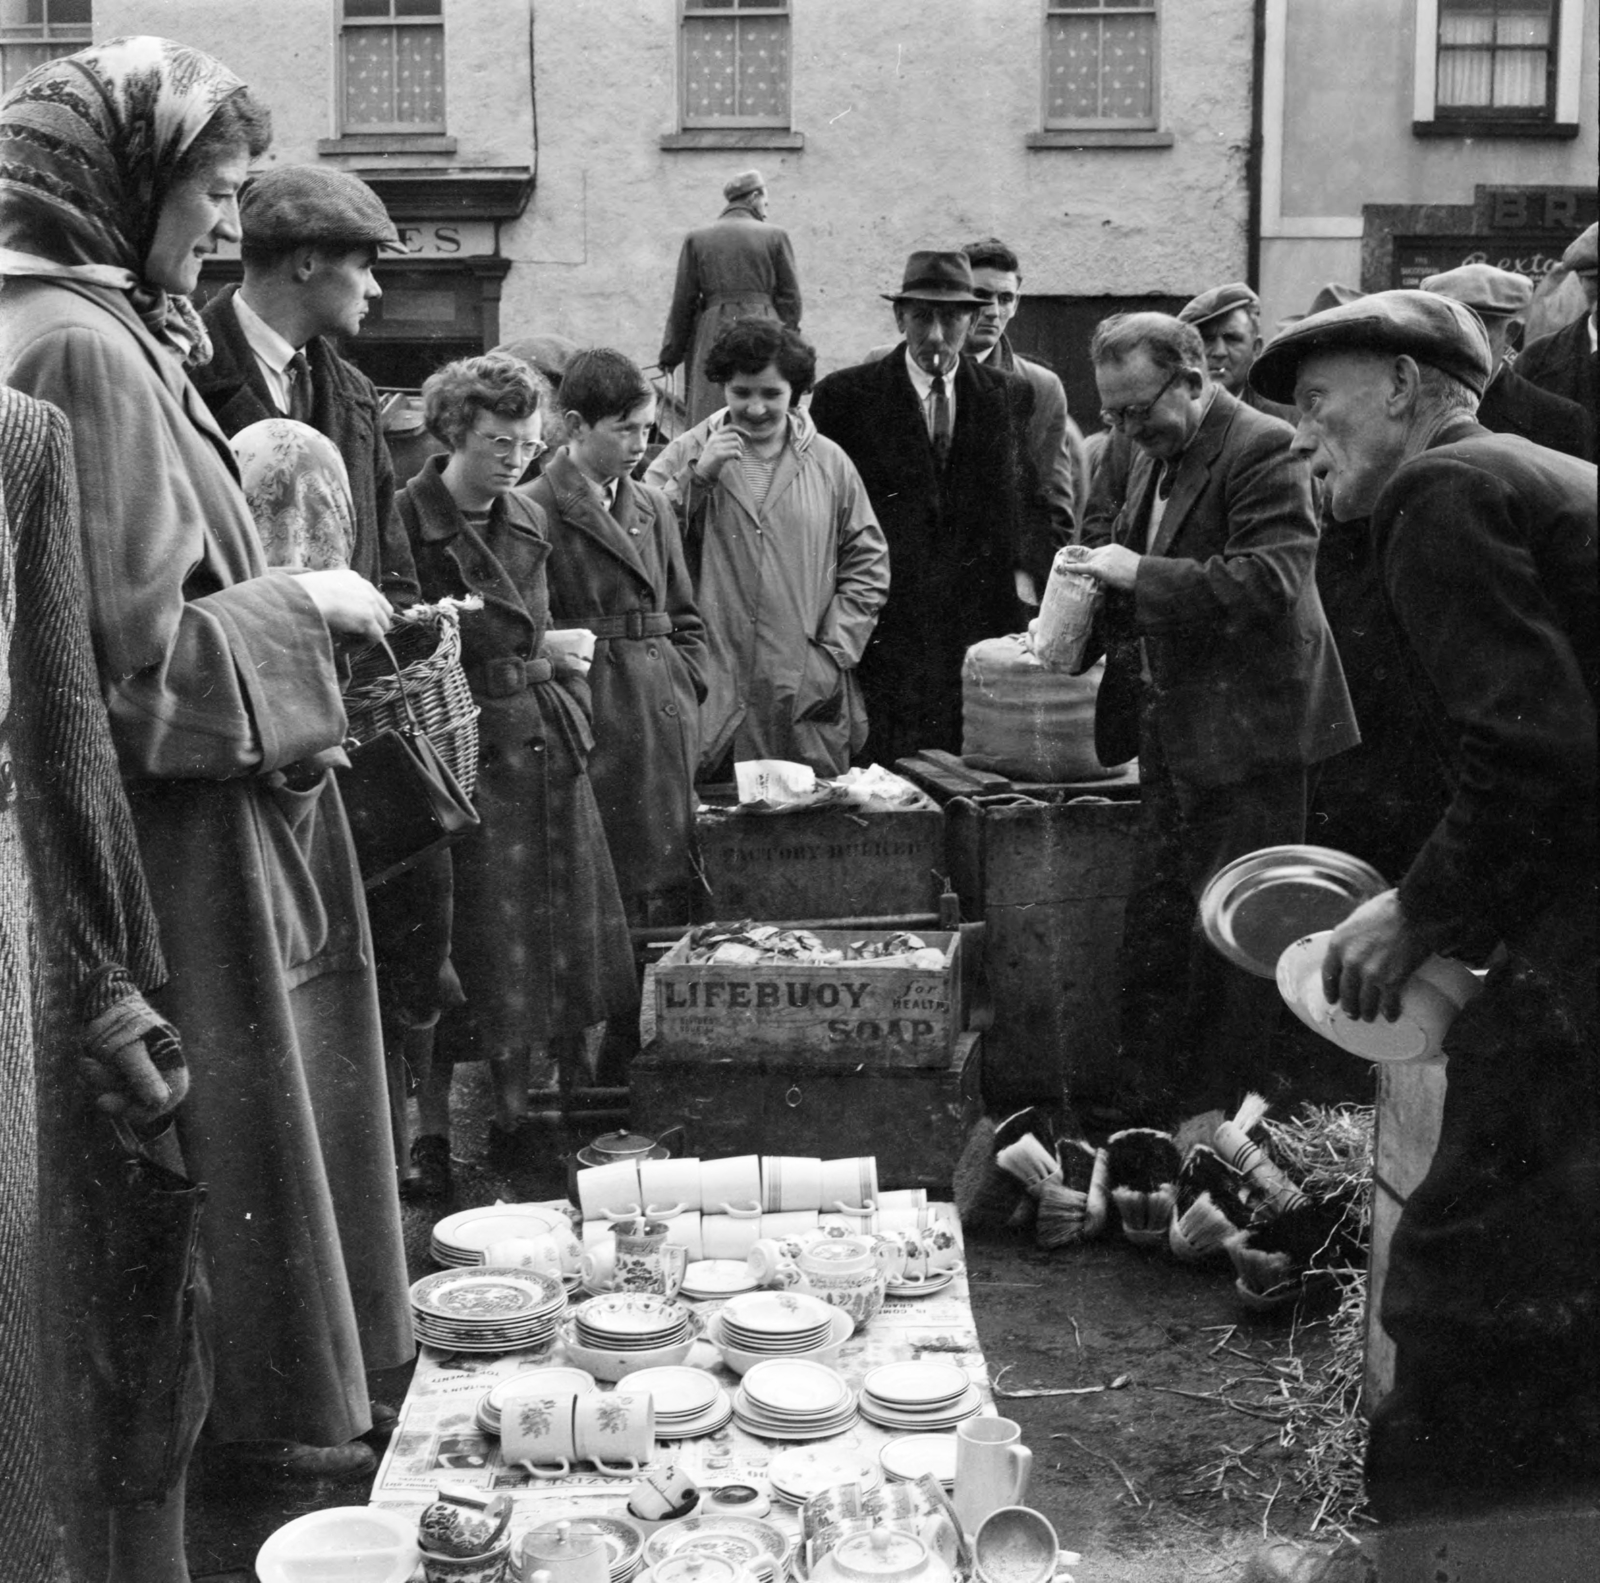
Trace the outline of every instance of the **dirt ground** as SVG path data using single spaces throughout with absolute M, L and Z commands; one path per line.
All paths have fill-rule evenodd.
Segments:
M 1321 1501 L 1300 1489 L 1301 1454 L 1279 1449 L 1279 1426 L 1257 1408 L 1273 1394 L 1274 1365 L 1291 1347 L 1313 1368 L 1327 1346 L 1327 1317 L 1302 1309 L 1257 1316 L 1243 1311 L 1227 1267 L 1192 1268 L 1114 1238 L 1073 1250 L 1044 1253 L 1019 1233 L 968 1236 L 968 1264 L 976 1321 L 1003 1412 L 1020 1423 L 1035 1460 L 1029 1500 L 1053 1522 L 1063 1547 L 1083 1556 L 1072 1572 L 1079 1583 L 1231 1583 L 1264 1535 L 1306 1537 Z M 311 1485 L 299 1490 L 219 1488 L 207 1482 L 197 1469 L 189 1526 L 191 1566 L 196 1578 L 239 1583 L 252 1578 L 251 1559 L 268 1533 L 301 1511 L 365 1500 L 366 1486 Z M 464 1069 L 458 1084 L 457 1193 L 447 1206 L 406 1207 L 406 1235 L 413 1278 L 430 1271 L 427 1246 L 430 1225 L 446 1211 L 496 1200 L 538 1200 L 566 1193 L 565 1160 L 578 1142 L 552 1129 L 548 1150 L 508 1178 L 479 1165 L 488 1110 L 480 1068 Z M 376 1392 L 397 1403 L 404 1394 L 407 1370 L 375 1381 Z M 1067 1388 L 1084 1394 L 1006 1398 L 1004 1392 Z

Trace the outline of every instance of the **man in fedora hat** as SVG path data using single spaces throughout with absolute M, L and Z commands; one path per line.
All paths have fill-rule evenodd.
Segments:
M 1423 278 L 1420 289 L 1452 298 L 1472 309 L 1482 321 L 1489 340 L 1492 372 L 1477 410 L 1477 421 L 1489 431 L 1519 434 L 1539 444 L 1588 461 L 1595 457 L 1590 415 L 1575 402 L 1533 384 L 1511 362 L 1511 328 L 1530 307 L 1535 289 L 1529 277 L 1485 263 L 1471 263 Z
M 819 431 L 843 447 L 861 475 L 890 549 L 889 597 L 858 669 L 868 716 L 867 760 L 887 764 L 923 748 L 961 752 L 961 666 L 967 648 L 981 639 L 1021 630 L 1031 610 L 1019 600 L 1019 585 L 1037 599 L 1059 539 L 1030 479 L 1027 442 L 1033 395 L 1025 379 L 980 365 L 961 354 L 981 299 L 974 292 L 970 262 L 961 251 L 912 252 L 899 290 L 888 295 L 903 340 L 893 353 L 830 374 L 817 385 L 810 411 Z
M 1391 1244 L 1380 1318 L 1396 1348 L 1393 1387 L 1372 1413 L 1367 1468 L 1368 1497 L 1382 1520 L 1492 1515 L 1523 1504 L 1592 1499 L 1600 1451 L 1600 1375 L 1592 1339 L 1600 1303 L 1600 1093 L 1596 1087 L 1596 695 L 1600 632 L 1596 595 L 1596 476 L 1593 466 L 1477 424 L 1474 413 L 1493 366 L 1482 322 L 1452 297 L 1405 290 L 1378 293 L 1305 319 L 1269 344 L 1251 376 L 1270 399 L 1294 398 L 1302 416 L 1293 447 L 1323 484 L 1336 520 L 1363 520 L 1400 667 L 1396 682 L 1418 700 L 1439 773 L 1413 792 L 1433 799 L 1434 823 L 1391 888 L 1358 908 L 1332 933 L 1322 976 L 1324 993 L 1354 1018 L 1394 1017 L 1411 975 L 1434 952 L 1490 965 L 1483 988 L 1445 1035 L 1449 1079 L 1439 1139 L 1428 1174 L 1407 1200 Z M 1581 1575 L 1575 1556 L 1535 1568 L 1539 1576 Z
M 1592 423 L 1600 423 L 1600 353 L 1597 349 L 1597 326 L 1600 322 L 1600 293 L 1597 289 L 1597 240 L 1600 236 L 1600 224 L 1592 224 L 1569 245 L 1562 257 L 1562 267 L 1578 279 L 1585 293 L 1586 311 L 1564 328 L 1529 343 L 1518 357 L 1516 366 L 1523 377 L 1538 386 L 1580 404 L 1589 415 Z
M 687 425 L 697 424 L 723 405 L 722 390 L 704 376 L 704 359 L 725 325 L 741 317 L 776 318 L 792 329 L 799 329 L 802 301 L 792 244 L 786 231 L 767 222 L 768 194 L 762 172 L 751 168 L 724 184 L 725 207 L 715 222 L 689 232 L 681 245 L 673 296 L 658 363 L 669 376 L 679 364 L 686 364 Z

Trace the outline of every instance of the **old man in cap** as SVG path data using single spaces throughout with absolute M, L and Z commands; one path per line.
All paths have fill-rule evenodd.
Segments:
M 889 547 L 891 582 L 886 605 L 858 669 L 868 715 L 867 758 L 885 764 L 925 748 L 961 752 L 961 666 L 967 647 L 982 639 L 1022 630 L 1031 611 L 1018 594 L 1043 588 L 1059 538 L 1031 481 L 1027 438 L 1034 394 L 1026 381 L 961 356 L 980 301 L 965 252 L 929 250 L 911 253 L 900 289 L 887 295 L 903 340 L 890 354 L 832 373 L 817 385 L 810 411 L 819 430 L 845 450 L 861 475 Z
M 1483 323 L 1489 341 L 1492 372 L 1476 412 L 1478 422 L 1489 431 L 1519 434 L 1549 448 L 1592 461 L 1594 450 L 1590 416 L 1578 404 L 1533 384 L 1509 361 L 1511 328 L 1533 301 L 1533 282 L 1526 276 L 1477 261 L 1422 279 L 1421 289 L 1450 297 L 1472 309 Z
M 738 174 L 724 185 L 725 207 L 715 222 L 687 233 L 680 250 L 674 291 L 658 362 L 665 374 L 686 363 L 687 425 L 695 425 L 723 406 L 722 388 L 706 378 L 705 357 L 726 324 L 743 317 L 776 318 L 794 330 L 799 328 L 802 302 L 793 249 L 787 232 L 767 222 L 768 198 L 766 183 L 759 169 Z
M 1438 1147 L 1426 1178 L 1408 1200 L 1392 1242 L 1380 1318 L 1397 1347 L 1393 1388 L 1373 1415 L 1367 1473 L 1373 1507 L 1384 1520 L 1482 1513 L 1594 1494 L 1600 1459 L 1600 1271 L 1600 1086 L 1596 1082 L 1596 470 L 1520 437 L 1489 433 L 1473 416 L 1493 363 L 1483 324 L 1453 298 L 1392 290 L 1308 318 L 1273 340 L 1251 376 L 1270 399 L 1294 398 L 1302 416 L 1294 445 L 1326 488 L 1336 519 L 1370 518 L 1369 545 L 1409 689 L 1420 702 L 1444 783 L 1433 828 L 1395 886 L 1360 907 L 1331 935 L 1322 988 L 1354 1018 L 1395 1017 L 1414 970 L 1435 952 L 1489 967 L 1485 985 L 1449 1028 L 1448 1086 Z
M 1249 371 L 1263 344 L 1260 323 L 1260 303 L 1257 294 L 1246 282 L 1236 281 L 1209 288 L 1194 297 L 1179 310 L 1177 317 L 1199 330 L 1205 350 L 1207 369 L 1212 381 L 1235 398 L 1268 414 L 1294 422 L 1294 409 L 1266 400 L 1248 384 Z
M 394 597 L 417 597 L 411 553 L 394 510 L 394 476 L 373 383 L 337 351 L 333 337 L 357 335 L 372 303 L 383 294 L 373 272 L 381 248 L 399 249 L 399 235 L 376 192 L 348 172 L 320 166 L 282 166 L 252 178 L 239 197 L 243 283 L 220 290 L 202 313 L 213 342 L 213 359 L 196 373 L 196 384 L 223 430 L 230 437 L 259 420 L 285 415 L 307 423 L 333 442 L 345 463 L 356 525 L 350 567 Z
M 1586 311 L 1564 328 L 1529 343 L 1518 358 L 1518 370 L 1530 382 L 1580 404 L 1589 414 L 1592 422 L 1600 426 L 1600 352 L 1597 348 L 1597 325 L 1600 321 L 1600 291 L 1596 284 L 1600 274 L 1599 224 L 1591 224 L 1565 249 L 1561 266 L 1579 280 L 1585 295 Z

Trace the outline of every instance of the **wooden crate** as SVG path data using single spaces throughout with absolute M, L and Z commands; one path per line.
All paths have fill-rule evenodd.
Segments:
M 920 931 L 924 943 L 947 953 L 944 967 L 936 970 L 880 965 L 870 960 L 813 966 L 793 964 L 730 965 L 690 962 L 688 936 L 678 941 L 653 969 L 657 1041 L 677 1059 L 717 1059 L 775 1051 L 817 1065 L 936 1067 L 949 1065 L 962 1025 L 962 940 L 958 931 Z M 884 932 L 818 929 L 814 932 L 824 945 L 846 947 L 854 941 L 886 939 Z
M 710 913 L 720 919 L 810 920 L 911 915 L 935 912 L 944 866 L 944 822 L 939 807 L 930 799 L 915 807 L 874 812 L 834 807 L 778 816 L 735 813 L 731 789 L 724 797 L 711 790 L 697 822 L 703 869 L 711 890 Z
M 766 1051 L 712 1061 L 682 1061 L 658 1044 L 648 1047 L 630 1068 L 632 1125 L 656 1133 L 678 1122 L 686 1127 L 685 1153 L 705 1158 L 754 1152 L 835 1158 L 851 1155 L 876 1155 L 881 1188 L 922 1187 L 947 1197 L 952 1171 L 970 1131 L 984 1114 L 980 1090 L 980 1036 L 966 1033 L 958 1039 L 953 1060 L 941 1069 L 882 1067 L 842 1070 L 816 1066 L 810 1059 Z

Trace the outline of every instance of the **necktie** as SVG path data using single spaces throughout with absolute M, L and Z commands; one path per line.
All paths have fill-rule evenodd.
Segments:
M 308 363 L 303 353 L 296 351 L 287 366 L 289 381 L 289 402 L 288 417 L 304 423 L 311 424 L 312 402 L 311 377 Z
M 930 434 L 936 459 L 941 469 L 947 464 L 951 445 L 951 422 L 949 402 L 943 375 L 935 375 L 931 383 L 929 403 L 930 413 Z

